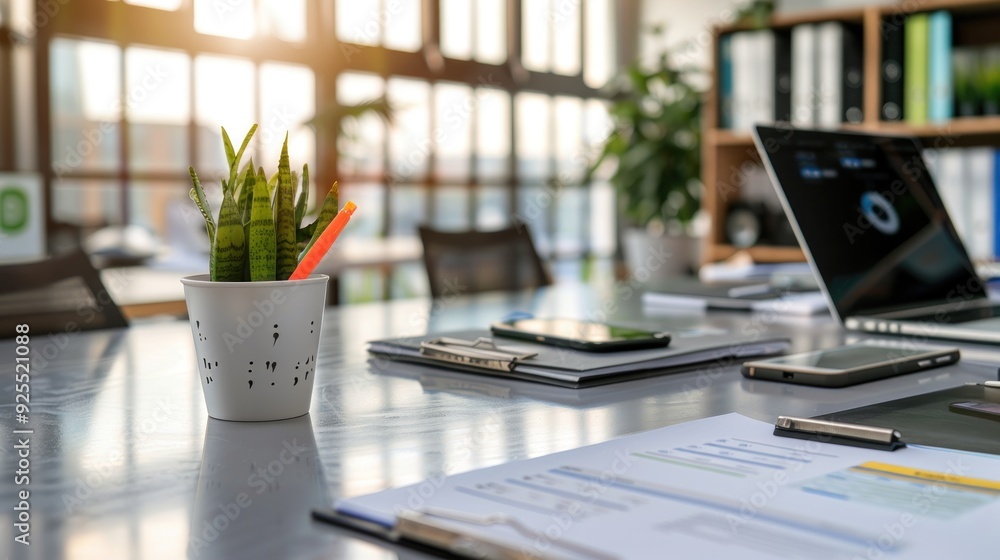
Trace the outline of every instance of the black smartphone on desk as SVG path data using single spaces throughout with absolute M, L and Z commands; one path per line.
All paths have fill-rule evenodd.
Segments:
M 592 352 L 604 352 L 669 346 L 671 339 L 670 333 L 571 319 L 545 319 L 529 318 L 492 323 L 491 328 L 494 335 L 527 340 L 544 344 Z
M 974 401 L 967 401 L 963 402 L 956 402 L 949 404 L 949 410 L 952 412 L 998 421 L 1000 421 L 1000 404 L 990 402 Z
M 747 378 L 769 380 L 826 387 L 842 387 L 955 363 L 960 359 L 958 348 L 932 349 L 911 347 L 903 348 L 860 343 L 835 348 L 777 357 L 765 360 L 744 362 L 741 372 Z

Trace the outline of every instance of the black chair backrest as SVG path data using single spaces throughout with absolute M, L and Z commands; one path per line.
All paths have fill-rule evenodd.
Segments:
M 435 230 L 421 226 L 418 230 L 423 246 L 423 258 L 428 273 L 431 295 L 436 298 L 490 291 L 511 291 L 550 285 L 551 281 L 526 229 L 514 227 L 497 231 L 466 231 L 448 232 Z
M 128 322 L 111 297 L 85 252 L 78 251 L 40 261 L 0 265 L 0 338 L 16 337 L 15 327 L 21 324 L 28 324 L 31 334 L 68 333 L 77 331 L 128 326 Z

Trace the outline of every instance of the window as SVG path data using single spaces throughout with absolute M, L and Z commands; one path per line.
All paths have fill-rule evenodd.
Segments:
M 359 242 L 415 238 L 418 224 L 450 229 L 503 227 L 513 223 L 527 225 L 546 258 L 569 261 L 610 255 L 614 248 L 614 197 L 606 183 L 578 184 L 595 146 L 607 132 L 607 114 L 598 90 L 612 75 L 614 4 L 609 0 L 334 0 L 247 0 L 239 3 L 204 0 L 79 0 L 87 6 L 43 29 L 47 40 L 49 131 L 42 154 L 52 165 L 44 171 L 53 195 L 49 219 L 91 228 L 107 224 L 138 224 L 167 239 L 177 227 L 193 227 L 201 221 L 187 200 L 187 166 L 194 164 L 213 195 L 225 167 L 221 143 L 221 126 L 238 142 L 251 122 L 261 125 L 249 154 L 271 169 L 287 130 L 292 162 L 309 164 L 315 190 L 322 192 L 338 179 L 343 199 L 352 198 L 362 207 L 344 236 Z M 393 267 L 351 271 L 341 282 L 344 301 L 426 294 L 426 282 L 406 280 L 415 263 Z M 343 122 L 338 130 L 303 124 L 333 104 L 356 105 L 383 97 L 394 108 L 390 124 L 371 112 Z M 520 37 L 521 45 L 508 45 L 508 37 Z

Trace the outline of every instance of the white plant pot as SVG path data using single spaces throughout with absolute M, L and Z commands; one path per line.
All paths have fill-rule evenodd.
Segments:
M 623 231 L 623 253 L 630 275 L 643 283 L 649 281 L 689 274 L 698 268 L 700 261 L 702 239 L 694 236 L 665 234 L 653 235 L 643 229 L 630 228 Z
M 212 418 L 235 421 L 266 421 L 292 418 L 308 413 L 310 405 L 329 276 L 315 274 L 304 280 L 259 282 L 211 282 L 207 274 L 182 278 L 198 363 L 200 379 L 208 413 Z

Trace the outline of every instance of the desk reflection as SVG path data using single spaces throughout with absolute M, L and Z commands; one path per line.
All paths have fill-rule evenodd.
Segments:
M 310 509 L 326 505 L 327 488 L 309 414 L 293 419 L 273 422 L 245 423 L 208 419 L 187 550 L 190 558 L 229 558 L 262 555 L 278 558 L 287 552 L 288 544 L 308 539 Z

